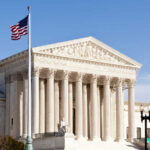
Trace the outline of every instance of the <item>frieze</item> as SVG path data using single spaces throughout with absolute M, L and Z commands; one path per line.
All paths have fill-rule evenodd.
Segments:
M 102 75 L 108 75 L 116 77 L 127 78 L 136 78 L 136 72 L 135 68 L 133 68 L 122 66 L 118 66 L 110 64 L 103 64 L 91 62 L 93 63 L 89 64 L 88 61 L 81 62 L 83 61 L 77 61 L 74 59 L 62 59 L 61 56 L 59 60 L 59 57 L 54 57 L 52 56 L 46 57 L 39 55 L 40 56 L 36 56 L 35 61 L 35 66 L 44 67 L 49 67 L 55 69 L 55 68 L 59 70 L 65 70 L 72 71 L 76 72 L 80 70 L 83 73 L 90 73 L 88 74 L 95 72 L 95 74 Z

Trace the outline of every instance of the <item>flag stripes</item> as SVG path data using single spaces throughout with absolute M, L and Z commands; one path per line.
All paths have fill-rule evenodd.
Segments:
M 28 29 L 27 25 L 28 21 L 28 16 L 25 17 L 25 18 L 20 21 L 15 25 L 10 26 L 10 28 L 12 32 L 11 39 L 14 40 L 18 40 L 22 37 L 21 36 L 29 34 L 28 33 Z

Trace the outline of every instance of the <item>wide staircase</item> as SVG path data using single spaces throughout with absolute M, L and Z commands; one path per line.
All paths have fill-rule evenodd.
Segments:
M 140 146 L 136 144 L 138 143 L 134 144 L 130 143 L 124 140 L 120 142 L 116 142 L 112 141 L 106 142 L 98 140 L 96 141 L 88 141 L 84 139 L 76 140 L 72 139 L 74 138 L 55 137 L 48 137 L 46 138 L 40 138 L 36 140 L 34 140 L 34 150 L 140 150 L 144 149 Z
M 84 141 L 80 140 L 82 141 L 71 141 L 73 142 L 69 141 L 65 142 L 65 150 L 142 150 L 141 147 L 137 146 L 139 145 L 132 144 L 128 142 L 124 141 L 120 142 L 116 142 L 112 141 L 106 142 L 100 141 L 102 142 L 96 141 Z

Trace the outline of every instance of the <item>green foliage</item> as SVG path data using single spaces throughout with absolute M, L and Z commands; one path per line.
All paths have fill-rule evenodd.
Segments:
M 4 137 L 0 137 L 0 150 L 25 150 L 25 146 L 23 142 L 18 141 L 9 136 L 2 136 Z

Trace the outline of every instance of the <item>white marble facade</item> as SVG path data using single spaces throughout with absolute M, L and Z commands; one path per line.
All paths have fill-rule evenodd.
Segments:
M 128 140 L 131 141 L 135 138 L 135 115 L 134 111 L 135 107 L 134 93 L 134 89 L 136 81 L 136 71 L 141 68 L 141 64 L 120 53 L 114 49 L 99 41 L 92 37 L 88 37 L 86 38 L 80 39 L 33 48 L 32 49 L 32 137 L 35 138 L 39 134 L 58 132 L 58 123 L 63 120 L 67 127 L 67 133 L 68 133 L 78 140 L 80 139 L 106 141 L 113 140 L 120 141 L 124 139 L 123 115 L 124 109 L 124 89 L 128 87 Z M 10 135 L 16 137 L 27 137 L 27 121 L 28 91 L 27 68 L 28 59 L 27 58 L 27 51 L 22 52 L 0 61 L 0 72 L 5 73 L 6 93 L 5 135 Z M 113 101 L 115 101 L 115 105 L 112 105 Z

